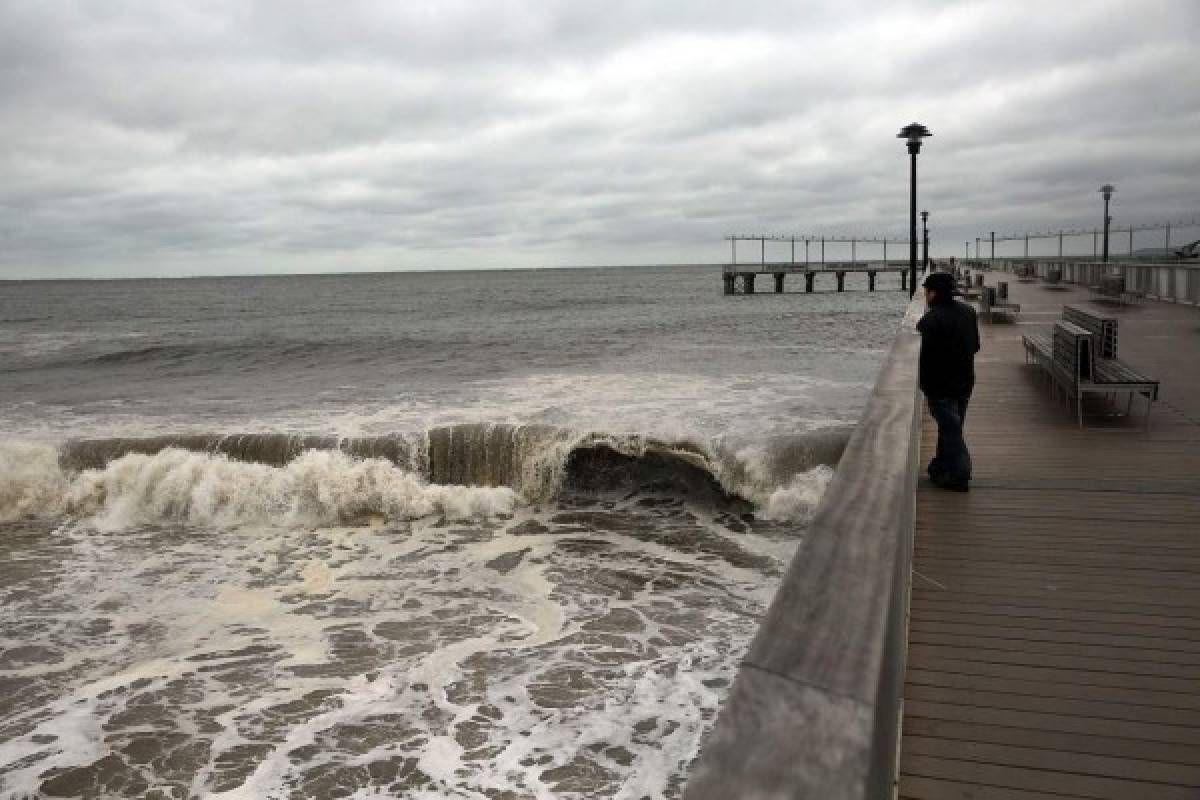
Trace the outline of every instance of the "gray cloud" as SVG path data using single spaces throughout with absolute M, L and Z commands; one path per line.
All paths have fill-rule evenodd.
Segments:
M 1071 4 L 1015 2 L 710 3 L 578 2 L 302 2 L 5 3 L 0 10 L 0 277 L 31 277 L 715 261 L 727 255 L 726 231 L 902 233 L 905 228 L 907 163 L 895 131 L 914 118 L 935 130 L 921 160 L 922 205 L 931 209 L 936 250 L 953 255 L 983 230 L 1091 226 L 1099 215 L 1095 188 L 1107 180 L 1119 185 L 1114 211 L 1119 223 L 1200 213 L 1200 62 L 1194 56 L 1200 10 L 1192 0 Z

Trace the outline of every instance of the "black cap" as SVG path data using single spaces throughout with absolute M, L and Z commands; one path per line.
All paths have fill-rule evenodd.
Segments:
M 950 273 L 938 272 L 930 272 L 926 277 L 922 285 L 924 288 L 933 290 L 939 294 L 956 295 L 962 294 L 956 289 L 954 277 Z

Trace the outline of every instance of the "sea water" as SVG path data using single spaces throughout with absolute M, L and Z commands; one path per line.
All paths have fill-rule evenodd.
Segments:
M 0 795 L 161 797 L 678 798 L 693 760 L 865 400 L 906 299 L 890 281 L 871 294 L 851 276 L 847 292 L 723 297 L 713 267 L 0 283 Z

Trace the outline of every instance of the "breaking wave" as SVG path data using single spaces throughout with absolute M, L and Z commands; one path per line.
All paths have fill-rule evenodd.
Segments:
M 203 434 L 67 441 L 60 449 L 34 444 L 0 445 L 0 522 L 38 514 L 86 516 L 105 526 L 124 527 L 164 520 L 222 526 L 251 522 L 290 521 L 329 524 L 375 515 L 408 520 L 435 514 L 454 519 L 511 515 L 520 503 L 540 504 L 564 493 L 659 491 L 685 496 L 691 501 L 779 520 L 805 520 L 817 505 L 848 438 L 850 429 L 838 428 L 780 437 L 760 446 L 733 448 L 719 442 L 666 441 L 634 434 L 607 434 L 536 425 L 475 424 L 439 427 L 417 434 L 348 438 L 270 434 Z

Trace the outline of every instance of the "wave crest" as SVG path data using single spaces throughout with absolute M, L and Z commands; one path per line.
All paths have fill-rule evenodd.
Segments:
M 25 489 L 13 503 L 3 489 L 10 481 L 0 479 L 0 518 L 11 520 L 30 513 L 63 513 L 91 518 L 99 527 L 115 529 L 165 521 L 222 527 L 251 523 L 338 524 L 376 514 L 392 519 L 414 519 L 437 514 L 453 520 L 512 515 L 519 501 L 515 492 L 506 487 L 473 487 L 429 484 L 424 478 L 383 459 L 357 459 L 338 451 L 308 450 L 282 467 L 242 462 L 221 454 L 202 453 L 169 447 L 153 454 L 128 453 L 98 468 L 69 475 L 54 461 L 39 457 L 37 470 L 23 484 Z
M 717 442 L 706 445 L 684 440 L 668 441 L 640 435 L 587 432 L 538 425 L 476 424 L 439 427 L 417 434 L 346 438 L 273 434 L 207 434 L 70 441 L 59 451 L 37 445 L 0 447 L 0 522 L 31 514 L 84 514 L 107 526 L 121 527 L 163 520 L 222 526 L 248 522 L 338 523 L 372 514 L 405 520 L 436 514 L 452 519 L 512 514 L 519 502 L 545 503 L 564 492 L 658 491 L 681 495 L 695 502 L 779 520 L 805 521 L 818 503 L 849 435 L 846 427 L 779 437 L 764 444 L 734 449 Z

